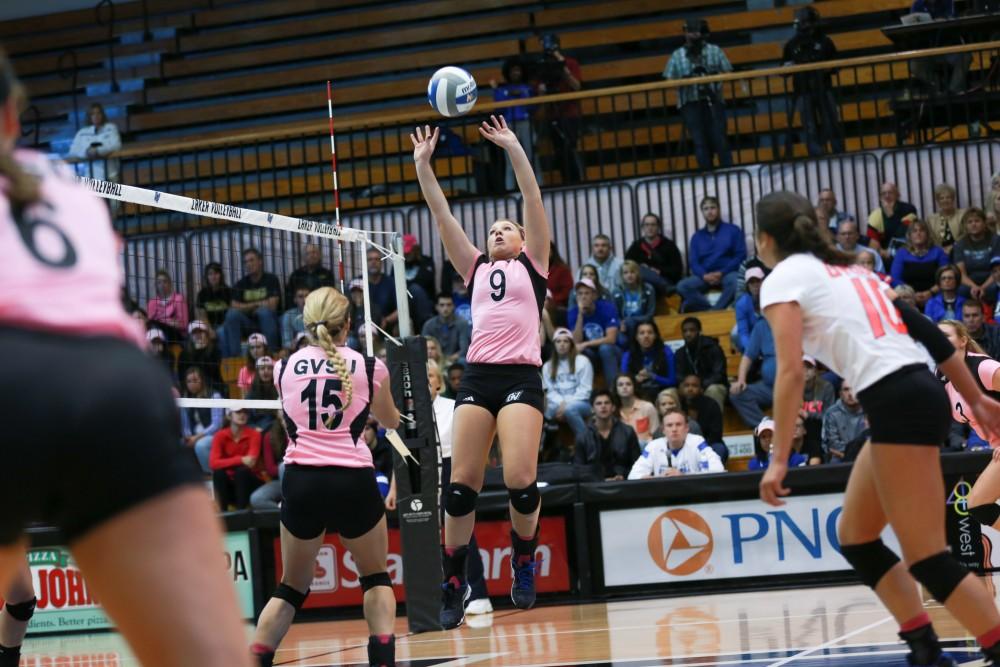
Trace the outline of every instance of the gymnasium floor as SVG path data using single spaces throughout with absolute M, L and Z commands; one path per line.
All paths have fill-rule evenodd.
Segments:
M 700 667 L 738 665 L 815 667 L 905 665 L 905 651 L 895 637 L 896 626 L 868 589 L 860 586 L 838 587 L 546 607 L 525 611 L 502 610 L 452 632 L 405 636 L 405 618 L 398 621 L 397 665 L 418 667 L 575 665 L 668 666 Z M 294 667 L 317 667 L 366 664 L 366 630 L 362 621 L 296 624 L 277 653 L 276 664 Z M 65 665 L 93 667 L 134 667 L 138 665 L 116 633 L 30 639 L 26 642 L 22 667 Z M 938 632 L 961 665 L 980 665 L 977 648 L 942 608 L 933 602 L 928 607 Z M 986 582 L 996 591 L 994 579 Z

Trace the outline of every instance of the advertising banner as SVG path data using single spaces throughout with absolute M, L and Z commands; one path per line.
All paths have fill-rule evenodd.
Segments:
M 362 597 L 357 569 L 352 557 L 335 535 L 327 535 L 317 557 L 315 575 L 304 608 L 316 608 L 361 605 Z M 536 554 L 539 564 L 536 582 L 538 593 L 570 591 L 570 581 L 564 517 L 541 517 L 540 522 L 540 540 Z M 510 523 L 506 521 L 477 522 L 475 533 L 483 562 L 489 595 L 508 595 L 512 582 L 510 563 Z M 388 534 L 389 540 L 388 571 L 397 601 L 405 601 L 405 593 L 399 530 L 389 529 Z M 276 577 L 280 582 L 281 572 L 280 540 L 275 539 L 274 545 L 277 568 Z

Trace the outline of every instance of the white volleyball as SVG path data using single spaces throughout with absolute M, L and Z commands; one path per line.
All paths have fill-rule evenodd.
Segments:
M 453 117 L 463 115 L 472 109 L 476 102 L 478 96 L 476 82 L 470 73 L 460 67 L 448 66 L 435 71 L 428 84 L 428 100 L 431 106 L 441 114 L 447 117 Z

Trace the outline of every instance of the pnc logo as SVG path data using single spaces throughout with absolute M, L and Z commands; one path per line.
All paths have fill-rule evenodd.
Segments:
M 711 530 L 706 521 L 697 513 L 684 509 L 673 509 L 662 514 L 655 520 L 650 528 L 647 541 L 650 554 L 656 564 L 667 573 L 677 576 L 685 576 L 695 573 L 706 565 L 712 553 L 714 542 Z

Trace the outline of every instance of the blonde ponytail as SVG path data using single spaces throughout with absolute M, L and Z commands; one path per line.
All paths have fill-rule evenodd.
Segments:
M 15 216 L 20 216 L 21 212 L 40 198 L 40 190 L 38 178 L 27 173 L 8 150 L 0 150 L 0 175 L 7 180 L 4 193 L 9 202 L 10 209 Z M 0 49 L 0 104 L 7 104 L 12 99 L 19 109 L 24 106 L 26 99 L 24 91 L 5 52 Z
M 303 320 L 308 335 L 312 343 L 322 348 L 328 360 L 335 369 L 342 383 L 343 405 L 341 409 L 346 410 L 353 397 L 353 381 L 346 361 L 337 348 L 336 340 L 349 324 L 348 316 L 350 303 L 346 297 L 334 288 L 324 287 L 311 292 L 307 297 L 303 312 Z M 332 417 L 328 416 L 325 424 L 330 427 Z

